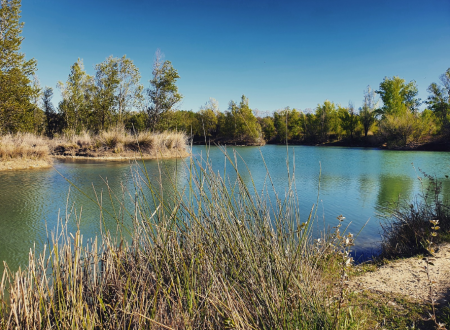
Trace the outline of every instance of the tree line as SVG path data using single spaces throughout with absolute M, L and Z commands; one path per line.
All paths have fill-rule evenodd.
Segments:
M 176 106 L 182 98 L 176 83 L 180 76 L 169 60 L 163 60 L 163 55 L 158 51 L 153 65 L 152 78 L 147 89 L 140 83 L 141 77 L 139 70 L 126 55 L 119 58 L 111 56 L 95 66 L 95 75 L 86 74 L 81 58 L 72 65 L 66 82 L 58 82 L 57 87 L 61 94 L 61 100 L 55 107 L 51 101 L 55 91 L 50 87 L 41 87 L 36 75 L 36 59 L 26 60 L 20 49 L 23 38 L 21 34 L 24 23 L 20 21 L 21 0 L 0 0 L 0 133 L 31 132 L 51 136 L 68 132 L 77 133 L 86 130 L 98 132 L 120 125 L 134 131 L 151 130 L 177 130 L 184 131 L 196 140 L 210 140 L 218 142 L 244 144 L 263 144 L 267 142 L 284 143 L 324 143 L 337 140 L 360 141 L 374 136 L 381 142 L 390 145 L 405 145 L 432 135 L 448 136 L 450 132 L 450 68 L 440 76 L 440 83 L 433 83 L 428 87 L 429 97 L 423 102 L 417 98 L 418 90 L 415 81 L 408 82 L 398 77 L 385 77 L 376 91 L 367 86 L 362 97 L 362 106 L 358 109 L 351 103 L 345 106 L 339 105 L 327 100 L 313 109 L 303 110 L 286 108 L 264 115 L 256 109 L 250 109 L 248 98 L 243 95 L 239 101 L 230 101 L 227 110 L 220 112 L 218 102 L 212 98 L 197 111 L 176 109 Z M 428 105 L 424 111 L 418 111 L 421 103 Z

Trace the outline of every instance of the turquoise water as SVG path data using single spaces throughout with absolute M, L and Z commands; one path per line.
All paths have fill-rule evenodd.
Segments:
M 305 220 L 313 204 L 319 200 L 317 230 L 336 223 L 336 217 L 341 214 L 346 217 L 346 223 L 352 222 L 348 230 L 355 233 L 368 221 L 357 240 L 357 250 L 371 249 L 375 251 L 379 245 L 380 215 L 384 206 L 402 199 L 410 200 L 421 191 L 421 185 L 417 177 L 420 169 L 431 175 L 444 179 L 443 194 L 450 197 L 450 182 L 444 176 L 450 174 L 450 153 L 438 152 L 411 152 L 353 148 L 290 146 L 288 163 L 286 146 L 268 145 L 263 147 L 239 147 L 226 149 L 230 153 L 237 152 L 238 167 L 244 180 L 250 185 L 252 177 L 258 190 L 268 184 L 264 160 L 279 196 L 283 198 L 287 187 L 288 164 L 291 176 L 295 172 L 295 180 L 301 214 Z M 27 263 L 29 250 L 35 245 L 38 250 L 47 243 L 48 237 L 47 233 L 56 229 L 58 218 L 64 218 L 70 213 L 69 229 L 75 231 L 78 226 L 86 239 L 100 233 L 100 210 L 89 198 L 100 201 L 108 211 L 114 212 L 110 199 L 130 205 L 135 187 L 130 163 L 91 161 L 64 162 L 56 161 L 53 168 L 42 170 L 0 172 L 0 260 L 5 260 L 12 270 Z M 162 163 L 155 161 L 146 161 L 146 168 L 152 180 L 163 180 L 163 185 L 168 185 L 168 179 L 159 175 L 160 169 L 174 179 L 175 174 L 179 190 L 186 184 L 186 173 L 180 160 L 167 160 Z M 216 171 L 224 172 L 225 157 L 220 149 L 212 146 L 208 156 Z M 193 146 L 193 157 L 205 157 L 207 150 L 205 146 Z M 105 227 L 114 233 L 118 227 L 116 222 L 107 217 Z M 117 216 L 126 222 L 127 217 L 116 208 Z M 228 164 L 225 172 L 233 179 L 231 168 Z M 79 188 L 86 196 L 72 186 L 67 179 Z M 250 169 L 251 175 L 246 171 L 246 166 Z

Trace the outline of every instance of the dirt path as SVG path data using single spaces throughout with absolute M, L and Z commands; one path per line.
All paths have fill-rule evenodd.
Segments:
M 430 282 L 427 277 L 425 269 L 426 263 L 422 258 L 413 257 L 411 258 L 393 261 L 379 268 L 373 272 L 368 272 L 352 279 L 351 286 L 354 291 L 367 289 L 381 292 L 394 293 L 398 293 L 415 299 L 430 302 Z M 450 244 L 446 244 L 441 246 L 435 256 L 433 263 L 435 265 L 430 265 L 430 279 L 434 281 L 435 295 L 436 300 L 442 302 L 450 300 Z

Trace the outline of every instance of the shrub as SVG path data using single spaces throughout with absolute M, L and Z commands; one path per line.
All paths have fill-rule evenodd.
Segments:
M 450 207 L 447 201 L 442 199 L 442 182 L 436 178 L 422 172 L 423 176 L 419 178 L 423 188 L 423 193 L 410 202 L 400 202 L 392 209 L 388 211 L 389 215 L 382 226 L 382 233 L 381 256 L 387 258 L 391 258 L 400 256 L 407 257 L 419 254 L 427 254 L 427 239 L 429 239 L 431 231 L 431 225 L 430 220 L 439 220 L 439 224 L 441 228 L 440 233 L 434 240 L 437 244 L 444 239 L 447 239 L 450 231 Z

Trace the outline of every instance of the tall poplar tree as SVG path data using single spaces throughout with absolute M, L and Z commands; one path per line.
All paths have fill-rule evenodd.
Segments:
M 36 70 L 36 59 L 25 60 L 25 54 L 20 52 L 21 44 L 24 38 L 21 35 L 24 23 L 20 22 L 21 0 L 0 0 L 1 7 L 0 8 L 0 130 L 4 132 L 31 131 L 34 129 L 34 117 L 36 105 L 32 103 L 31 99 L 36 93 L 31 84 L 33 75 Z

